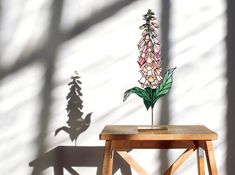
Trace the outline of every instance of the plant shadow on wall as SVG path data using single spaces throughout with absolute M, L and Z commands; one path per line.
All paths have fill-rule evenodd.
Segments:
M 83 102 L 81 98 L 82 95 L 81 90 L 80 84 L 81 84 L 80 78 L 77 71 L 71 78 L 73 80 L 68 84 L 70 87 L 70 91 L 67 96 L 66 98 L 68 102 L 66 110 L 67 110 L 67 114 L 69 118 L 67 122 L 68 126 L 64 126 L 59 128 L 55 131 L 55 137 L 60 131 L 64 131 L 69 134 L 71 141 L 75 141 L 75 146 L 77 146 L 77 139 L 80 134 L 88 129 L 89 125 L 90 127 L 91 117 L 92 113 L 87 114 L 84 119 L 83 117 L 82 119 L 83 111 L 82 113 L 83 103 L 82 105 Z
M 34 167 L 32 175 L 40 174 L 43 170 L 48 168 L 53 167 L 55 175 L 63 175 L 63 169 L 65 169 L 72 175 L 79 175 L 79 173 L 74 170 L 73 167 L 97 167 L 97 175 L 101 174 L 102 161 L 103 155 L 104 147 L 100 146 L 77 146 L 77 140 L 80 134 L 86 131 L 90 127 L 91 117 L 92 113 L 88 113 L 83 119 L 83 114 L 82 110 L 83 106 L 83 102 L 81 98 L 82 94 L 80 85 L 82 84 L 79 76 L 77 72 L 71 77 L 71 82 L 69 82 L 70 90 L 66 98 L 68 103 L 66 108 L 68 117 L 69 118 L 67 122 L 68 126 L 63 126 L 59 128 L 55 131 L 55 136 L 61 131 L 63 131 L 70 135 L 69 136 L 72 142 L 75 141 L 75 146 L 59 146 L 40 156 L 40 157 L 29 163 L 29 166 Z M 116 155 L 114 173 L 120 168 L 122 174 L 131 174 L 131 170 L 129 166 L 122 160 L 120 156 Z

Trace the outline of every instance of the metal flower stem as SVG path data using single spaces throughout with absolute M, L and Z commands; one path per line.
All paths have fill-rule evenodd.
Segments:
M 151 107 L 151 126 L 153 129 L 153 107 Z

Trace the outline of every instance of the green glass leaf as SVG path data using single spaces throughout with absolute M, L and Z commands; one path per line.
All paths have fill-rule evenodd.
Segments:
M 153 89 L 149 87 L 142 89 L 138 87 L 134 87 L 128 90 L 124 93 L 123 101 L 124 101 L 133 93 L 134 93 L 143 99 L 144 104 L 147 110 L 151 107 L 153 108 L 158 99 L 163 96 L 167 94 L 169 91 L 172 85 L 172 79 L 173 71 L 177 68 L 173 68 L 168 70 L 167 71 L 164 76 L 163 80 L 157 89 Z
M 143 99 L 144 104 L 147 110 L 153 105 L 152 102 L 148 101 Z
M 154 100 L 154 94 L 156 91 L 156 89 L 153 89 L 149 87 L 145 88 L 145 90 L 149 96 L 151 101 L 153 102 Z
M 168 70 L 167 71 L 164 76 L 163 80 L 159 86 L 156 90 L 154 94 L 154 103 L 161 97 L 167 94 L 169 91 L 172 85 L 173 79 L 172 77 L 173 73 L 173 71 L 177 68 L 173 68 Z
M 123 101 L 124 101 L 133 93 L 134 93 L 140 97 L 147 101 L 151 101 L 151 100 L 147 92 L 144 90 L 138 87 L 134 87 L 128 90 L 124 93 Z

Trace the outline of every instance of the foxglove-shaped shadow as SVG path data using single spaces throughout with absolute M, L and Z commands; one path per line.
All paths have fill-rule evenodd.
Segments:
M 66 98 L 68 103 L 67 104 L 67 109 L 66 107 L 67 112 L 68 120 L 67 122 L 68 126 L 63 126 L 59 128 L 55 131 L 55 135 L 57 135 L 62 130 L 69 134 L 71 141 L 75 141 L 75 147 L 77 144 L 77 139 L 79 135 L 83 132 L 87 130 L 90 125 L 91 119 L 91 115 L 92 113 L 87 114 L 85 117 L 86 118 L 82 118 L 83 113 L 82 110 L 83 106 L 82 104 L 83 102 L 81 98 L 82 95 L 81 90 L 80 84 L 82 84 L 78 75 L 78 72 L 75 71 L 74 75 L 71 77 L 72 81 L 68 84 L 70 86 L 70 90 Z
M 59 146 L 44 154 L 38 158 L 29 163 L 29 167 L 33 167 L 32 175 L 38 175 L 44 170 L 51 167 L 54 169 L 54 175 L 63 175 L 64 173 L 64 169 L 65 169 L 72 175 L 80 175 L 78 171 L 77 173 L 73 168 L 74 167 L 97 167 L 97 170 L 96 175 L 101 175 L 103 156 L 104 151 L 104 147 L 100 146 L 95 147 L 91 146 Z M 115 173 L 119 168 L 121 172 L 121 173 L 127 175 L 132 175 L 130 167 L 119 155 L 115 153 L 114 158 L 114 162 L 113 173 Z

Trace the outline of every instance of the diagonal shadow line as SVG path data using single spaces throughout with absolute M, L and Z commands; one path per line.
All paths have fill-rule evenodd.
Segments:
M 9 68 L 4 68 L 0 69 L 0 80 L 4 78 L 4 77 L 8 75 L 16 72 L 27 66 L 36 62 L 43 62 L 48 60 L 48 56 L 50 53 L 54 48 L 55 47 L 57 47 L 58 43 L 61 43 L 61 33 L 59 29 L 59 23 L 57 19 L 60 15 L 58 11 L 58 9 L 52 9 L 53 12 L 53 10 L 56 11 L 51 13 L 54 13 L 51 20 L 50 19 L 50 24 L 48 32 L 49 32 L 47 40 L 45 42 L 42 47 L 37 48 L 30 53 L 26 55 L 23 52 L 22 54 L 17 60 L 14 65 Z M 61 1 L 58 1 L 58 5 L 59 3 Z M 29 48 L 24 48 L 25 50 Z M 55 32 L 56 30 L 56 34 Z
M 20 70 L 25 67 L 38 61 L 42 61 L 42 59 L 45 59 L 43 52 L 44 49 L 41 49 L 41 48 L 33 52 L 29 55 L 20 57 L 16 63 L 14 63 L 14 65 L 9 68 L 5 68 L 2 66 L 1 65 L 0 74 L 0 80 L 4 79 L 7 76 Z
M 68 31 L 62 33 L 60 30 L 60 39 L 61 44 L 67 41 L 80 34 L 86 30 L 94 25 L 99 23 L 108 18 L 114 15 L 118 12 L 123 8 L 138 0 L 122 0 L 103 8 L 98 11 L 93 13 L 89 18 L 82 22 L 77 22 L 77 24 L 73 28 Z M 47 59 L 45 55 L 45 50 L 47 50 L 47 44 L 44 44 L 44 46 L 40 48 L 38 48 L 28 55 L 24 55 L 19 57 L 17 62 L 12 66 L 10 68 L 6 68 L 0 69 L 0 80 L 12 73 L 16 72 L 29 65 L 37 61 L 42 61 Z
M 81 175 L 75 171 L 72 167 L 67 166 L 63 167 L 72 175 Z
M 75 27 L 68 31 L 64 34 L 64 40 L 66 41 L 71 39 L 77 35 L 83 32 L 92 26 L 114 15 L 118 12 L 123 8 L 138 0 L 120 0 L 98 11 L 93 13 L 89 18 L 81 22 L 79 20 L 75 26 Z
M 210 27 L 211 27 L 212 24 L 216 22 L 215 21 L 219 18 L 223 17 L 224 14 L 222 13 L 224 12 L 217 14 L 213 16 L 213 18 L 208 20 L 204 19 L 205 20 L 198 25 L 199 26 L 194 27 L 191 31 L 183 33 L 185 34 L 180 37 L 176 39 L 178 40 L 174 40 L 173 44 L 172 42 L 173 45 L 179 43 L 183 41 L 189 37 L 193 36 L 201 32 Z

